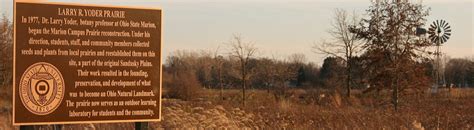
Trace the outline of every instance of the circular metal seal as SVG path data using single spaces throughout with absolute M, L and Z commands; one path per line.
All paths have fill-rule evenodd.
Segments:
M 19 92 L 20 98 L 24 106 L 32 113 L 38 115 L 47 115 L 51 113 L 57 109 L 60 105 L 63 99 L 64 95 L 64 80 L 62 75 L 60 71 L 56 67 L 49 63 L 43 62 L 38 62 L 28 67 L 25 71 L 20 79 L 19 88 Z

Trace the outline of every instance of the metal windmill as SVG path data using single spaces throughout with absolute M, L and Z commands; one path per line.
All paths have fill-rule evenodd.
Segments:
M 440 75 L 440 56 L 442 55 L 441 53 L 440 46 L 444 43 L 450 38 L 451 34 L 451 26 L 444 20 L 436 20 L 431 24 L 429 30 L 428 29 L 429 38 L 436 48 L 435 54 L 436 58 L 436 68 L 435 72 L 436 80 L 435 79 L 436 86 L 439 85 L 441 80 Z

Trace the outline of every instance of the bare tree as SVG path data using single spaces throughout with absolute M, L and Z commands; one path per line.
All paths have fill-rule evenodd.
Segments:
M 295 78 L 292 80 L 297 87 L 299 87 L 303 86 L 303 85 L 306 80 L 305 75 L 305 69 L 306 57 L 304 54 L 300 53 L 295 53 L 288 56 L 288 59 L 290 70 L 294 71 L 293 73 L 295 74 Z
M 239 67 L 239 77 L 237 77 L 241 80 L 242 96 L 242 103 L 245 107 L 245 99 L 246 95 L 245 94 L 247 82 L 250 76 L 249 71 L 250 73 L 249 65 L 251 58 L 253 58 L 256 53 L 257 49 L 252 42 L 248 42 L 243 40 L 242 36 L 238 34 L 233 34 L 232 38 L 231 39 L 228 43 L 228 44 L 230 48 L 230 55 L 238 59 Z
M 412 3 L 407 1 L 393 0 L 387 0 L 383 1 L 374 1 L 367 11 L 368 15 L 368 19 L 363 19 L 359 26 L 349 29 L 360 37 L 368 42 L 364 44 L 365 54 L 367 58 L 366 62 L 370 65 L 366 72 L 371 74 L 369 81 L 373 87 L 391 89 L 392 93 L 392 101 L 396 111 L 400 97 L 400 93 L 407 89 L 420 90 L 424 87 L 428 87 L 427 76 L 423 72 L 423 68 L 419 62 L 424 56 L 420 50 L 424 50 L 432 44 L 429 41 L 416 35 L 416 28 L 423 26 L 426 22 L 426 18 L 429 14 L 429 10 L 426 10 L 421 3 Z
M 290 96 L 287 92 L 288 88 L 287 82 L 295 79 L 297 75 L 296 71 L 297 69 L 293 67 L 291 67 L 291 65 L 288 61 L 284 60 L 279 61 L 279 60 L 274 59 L 273 70 L 272 78 L 274 83 L 272 84 L 277 84 L 275 85 L 273 93 L 276 100 L 276 101 L 280 101 L 281 99 L 285 99 L 289 97 Z
M 334 19 L 331 24 L 332 28 L 328 32 L 332 38 L 330 41 L 323 41 L 319 44 L 315 44 L 313 47 L 314 52 L 343 59 L 346 64 L 346 83 L 347 97 L 350 97 L 351 93 L 351 89 L 352 79 L 351 75 L 352 71 L 352 65 L 350 59 L 357 55 L 361 52 L 361 48 L 362 42 L 359 41 L 356 34 L 351 33 L 349 29 L 352 26 L 354 26 L 360 22 L 359 18 L 355 14 L 349 15 L 347 11 L 340 9 L 336 9 Z
M 223 87 L 222 71 L 222 67 L 225 61 L 223 60 L 225 60 L 223 56 L 219 55 L 219 51 L 220 47 L 219 45 L 214 52 L 213 57 L 213 67 L 217 72 L 217 86 L 221 87 L 220 88 L 220 96 L 221 100 L 224 100 L 223 92 L 224 86 Z
M 292 55 L 288 56 L 288 60 L 289 62 L 294 64 L 303 65 L 307 60 L 306 61 L 306 56 L 304 54 L 300 53 L 293 53 L 295 54 L 290 54 Z

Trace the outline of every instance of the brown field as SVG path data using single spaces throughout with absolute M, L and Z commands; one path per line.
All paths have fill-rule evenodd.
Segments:
M 225 90 L 224 93 L 225 100 L 221 100 L 219 90 L 204 90 L 200 92 L 198 97 L 189 101 L 184 101 L 176 99 L 163 99 L 163 121 L 150 123 L 150 127 L 157 129 L 162 128 L 291 128 L 302 129 L 319 128 L 342 129 L 380 129 L 384 128 L 401 129 L 435 129 L 439 128 L 444 129 L 474 129 L 474 89 L 462 89 L 442 90 L 437 94 L 426 93 L 422 95 L 404 95 L 400 102 L 400 109 L 396 112 L 393 107 L 386 96 L 372 97 L 355 92 L 352 98 L 345 98 L 339 94 L 323 90 L 307 90 L 295 89 L 287 92 L 286 98 L 280 98 L 276 99 L 272 93 L 269 93 L 265 90 L 249 90 L 246 107 L 242 107 L 240 102 L 241 98 L 241 94 L 240 90 Z M 117 123 L 115 124 L 98 124 L 64 125 L 63 129 L 133 129 L 134 123 Z M 19 129 L 11 126 L 11 101 L 3 95 L 1 104 L 0 130 L 7 129 Z M 46 129 L 52 129 L 52 126 L 37 126 Z

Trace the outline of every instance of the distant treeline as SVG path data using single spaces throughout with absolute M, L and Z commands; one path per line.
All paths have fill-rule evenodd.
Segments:
M 179 50 L 174 52 L 170 56 L 166 58 L 166 62 L 164 66 L 164 78 L 176 77 L 176 76 L 188 73 L 192 73 L 203 88 L 220 88 L 221 86 L 225 88 L 240 88 L 241 82 L 239 64 L 238 59 L 231 56 L 216 56 L 209 52 L 202 51 L 200 52 L 195 52 Z M 307 63 L 303 54 L 294 54 L 286 59 L 278 59 L 265 57 L 259 58 L 251 58 L 247 68 L 249 71 L 249 88 L 254 88 L 265 89 L 279 86 L 306 87 L 321 86 L 322 83 L 320 79 L 320 67 L 313 63 Z
M 249 88 L 264 89 L 269 89 L 281 87 L 316 88 L 326 88 L 330 89 L 344 86 L 346 71 L 344 71 L 346 66 L 342 59 L 331 57 L 325 58 L 322 67 L 311 62 L 307 62 L 304 54 L 294 54 L 284 59 L 279 59 L 264 57 L 252 58 L 248 68 L 250 71 L 249 84 Z M 198 84 L 204 88 L 220 88 L 221 86 L 225 88 L 240 88 L 241 82 L 239 78 L 239 67 L 238 59 L 228 56 L 216 56 L 209 52 L 204 51 L 196 52 L 180 50 L 172 53 L 165 60 L 163 76 L 166 79 L 177 77 L 180 75 L 192 75 L 192 77 L 186 76 L 184 77 L 193 78 L 200 83 Z M 462 59 L 457 58 L 449 59 L 445 64 L 445 70 L 444 75 L 445 83 L 449 85 L 452 84 L 456 87 L 474 87 L 474 59 Z M 353 88 L 364 89 L 368 87 L 367 78 L 368 72 L 363 58 L 359 57 L 354 57 L 349 60 L 352 65 Z M 433 84 L 433 73 L 434 69 L 433 65 L 434 61 L 430 59 L 425 59 L 418 63 L 423 68 L 413 68 L 416 69 L 422 69 L 423 74 L 428 75 L 431 79 L 427 80 Z M 177 78 L 174 82 L 181 82 Z

